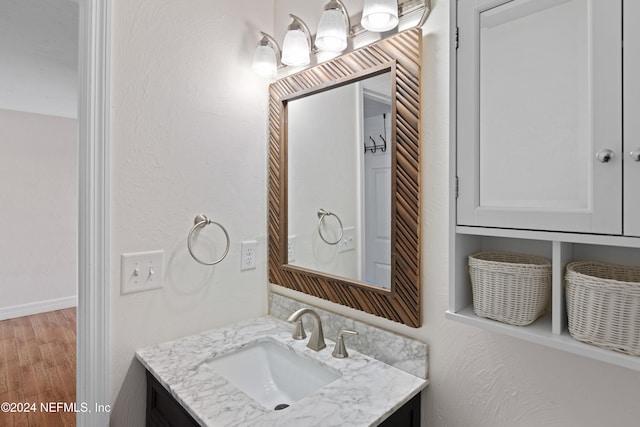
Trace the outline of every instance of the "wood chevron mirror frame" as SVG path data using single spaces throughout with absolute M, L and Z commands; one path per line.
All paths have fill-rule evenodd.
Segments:
M 269 279 L 271 283 L 298 291 L 414 327 L 421 327 L 421 187 L 421 84 L 422 32 L 419 27 L 397 34 L 329 61 L 281 79 L 271 84 L 269 91 L 269 169 L 268 221 Z M 392 109 L 391 212 L 391 288 L 387 289 L 293 265 L 287 263 L 288 239 L 287 105 L 291 101 L 390 71 L 392 75 L 391 105 Z

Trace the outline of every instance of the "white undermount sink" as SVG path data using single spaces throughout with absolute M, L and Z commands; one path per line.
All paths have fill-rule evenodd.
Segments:
M 284 409 L 289 405 L 311 394 L 340 377 L 339 373 L 270 340 L 260 340 L 234 351 L 205 362 L 206 366 L 216 371 L 243 392 L 268 409 Z

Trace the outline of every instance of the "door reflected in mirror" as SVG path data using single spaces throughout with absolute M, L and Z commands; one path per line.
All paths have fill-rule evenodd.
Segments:
M 288 105 L 288 245 L 287 264 L 387 289 L 391 289 L 391 227 L 393 126 L 392 117 L 392 72 L 387 72 L 290 101 Z

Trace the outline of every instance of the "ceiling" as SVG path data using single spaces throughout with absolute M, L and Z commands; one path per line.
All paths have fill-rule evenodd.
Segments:
M 77 0 L 0 0 L 0 108 L 66 117 L 77 117 L 78 19 L 79 14 Z

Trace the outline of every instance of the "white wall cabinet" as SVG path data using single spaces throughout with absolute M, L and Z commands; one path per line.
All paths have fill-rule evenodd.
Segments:
M 460 0 L 458 4 L 459 38 L 457 78 L 458 84 L 458 225 L 596 233 L 621 235 L 623 230 L 622 86 L 622 43 L 621 0 L 603 2 L 598 0 Z
M 640 27 L 638 23 L 640 16 L 640 2 L 631 0 L 625 0 L 623 25 L 624 29 L 624 147 L 625 156 L 624 179 L 624 233 L 633 236 L 640 236 Z
M 568 333 L 564 294 L 565 264 L 575 260 L 595 260 L 640 266 L 640 129 L 640 2 L 627 0 L 459 0 L 452 7 L 452 26 L 457 46 L 452 46 L 452 115 L 451 182 L 451 209 L 455 214 L 451 227 L 451 278 L 449 318 L 538 343 L 640 371 L 640 359 L 575 341 Z M 474 315 L 467 257 L 477 251 L 512 251 L 542 255 L 552 260 L 552 302 L 547 314 L 527 327 L 512 326 Z

